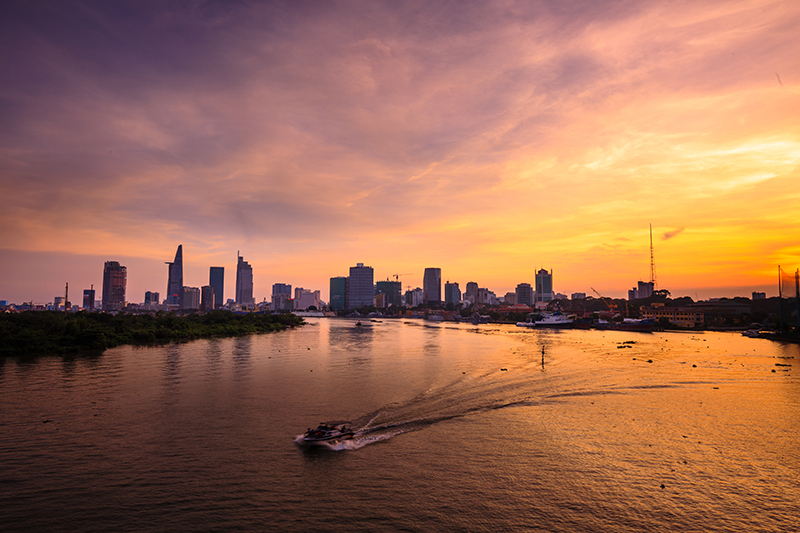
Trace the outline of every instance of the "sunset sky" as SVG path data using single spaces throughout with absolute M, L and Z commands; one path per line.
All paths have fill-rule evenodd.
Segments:
M 374 268 L 376 281 L 398 274 L 404 286 L 421 286 L 424 267 L 441 267 L 443 279 L 487 287 L 501 296 L 521 282 L 533 283 L 537 268 L 554 269 L 554 290 L 621 297 L 650 274 L 649 227 L 652 223 L 658 287 L 695 298 L 745 295 L 756 289 L 777 296 L 777 266 L 795 271 L 800 257 L 800 1 L 555 1 L 427 1 L 255 2 L 2 2 L 0 15 L 0 300 L 49 302 L 69 283 L 72 302 L 93 282 L 99 299 L 104 260 L 118 260 L 128 268 L 128 301 L 141 302 L 147 289 L 165 294 L 168 262 L 183 243 L 186 285 L 207 285 L 209 266 L 226 266 L 226 297 L 232 297 L 237 249 L 253 265 L 256 302 L 268 297 L 275 282 L 319 290 L 327 301 L 329 281 L 360 261 Z

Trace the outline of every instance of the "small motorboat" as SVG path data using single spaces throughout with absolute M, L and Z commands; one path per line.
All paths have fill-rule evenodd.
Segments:
M 326 443 L 337 443 L 342 440 L 352 439 L 355 433 L 343 420 L 339 422 L 323 422 L 319 424 L 317 428 L 313 429 L 309 428 L 303 436 L 302 441 L 307 444 Z

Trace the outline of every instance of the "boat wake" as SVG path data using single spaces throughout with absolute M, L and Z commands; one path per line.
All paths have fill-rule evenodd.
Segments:
M 345 440 L 314 443 L 313 447 L 317 449 L 336 451 L 356 450 L 407 433 L 421 430 L 435 424 L 476 414 L 512 407 L 528 407 L 540 405 L 542 401 L 540 391 L 535 391 L 529 379 L 503 379 L 492 376 L 483 376 L 481 380 L 459 380 L 438 390 L 429 390 L 406 402 L 391 404 L 352 420 L 353 437 Z M 303 435 L 298 435 L 295 441 L 299 446 L 304 446 Z

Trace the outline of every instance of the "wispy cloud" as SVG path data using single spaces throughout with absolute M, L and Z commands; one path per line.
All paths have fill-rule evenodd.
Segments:
M 207 2 L 196 5 L 86 2 L 79 6 L 6 4 L 0 19 L 0 44 L 5 52 L 0 74 L 0 191 L 8 201 L 0 214 L 0 239 L 9 250 L 71 253 L 88 245 L 102 253 L 168 259 L 178 241 L 212 253 L 247 249 L 262 279 L 297 276 L 318 287 L 355 260 L 420 269 L 434 260 L 454 276 L 498 280 L 500 292 L 530 278 L 531 265 L 573 259 L 583 266 L 602 261 L 611 287 L 626 288 L 640 272 L 621 258 L 636 253 L 648 223 L 681 229 L 665 233 L 661 273 L 676 265 L 676 280 L 691 277 L 684 254 L 702 238 L 747 221 L 738 233 L 745 243 L 763 241 L 753 228 L 764 219 L 800 230 L 786 192 L 793 190 L 800 164 L 800 127 L 792 110 L 800 109 L 800 45 L 794 35 L 800 23 L 800 9 L 789 2 L 740 1 L 666 4 L 661 3 L 465 2 L 455 4 L 397 2 L 222 4 Z M 691 250 L 693 266 L 727 253 L 748 255 L 742 246 L 727 251 L 708 245 Z M 558 286 L 583 284 L 579 268 L 559 264 Z M 609 243 L 625 243 L 626 249 L 614 252 Z M 694 230 L 674 241 L 686 224 Z

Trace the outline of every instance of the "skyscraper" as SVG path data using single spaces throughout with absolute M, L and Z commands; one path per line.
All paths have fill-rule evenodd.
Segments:
M 119 311 L 125 304 L 126 280 L 126 267 L 122 266 L 116 261 L 107 261 L 104 266 L 103 281 L 102 304 L 103 311 Z
M 441 274 L 441 268 L 426 268 L 424 272 L 423 287 L 423 297 L 424 303 L 428 303 L 437 305 L 441 304 L 442 299 Z
M 373 282 L 374 274 L 372 267 L 364 266 L 364 263 L 357 263 L 356 267 L 350 267 L 349 285 L 348 292 L 348 308 L 353 309 L 361 307 L 370 306 L 374 304 L 375 291 Z
M 549 272 L 545 269 L 540 269 L 536 274 L 536 293 L 535 298 L 536 302 L 547 302 L 553 300 L 552 270 Z
M 200 311 L 212 311 L 215 307 L 215 296 L 214 289 L 211 285 L 201 286 Z
M 85 310 L 92 311 L 94 310 L 95 291 L 92 285 L 92 289 L 85 289 L 83 292 L 83 307 Z
M 209 284 L 212 288 L 214 297 L 214 308 L 217 309 L 221 308 L 225 302 L 223 298 L 224 290 L 224 267 L 210 267 Z
M 457 282 L 450 283 L 449 281 L 445 283 L 444 296 L 445 294 L 445 305 L 451 303 L 456 306 L 461 300 L 461 291 Z
M 473 304 L 477 302 L 477 293 L 479 288 L 477 282 L 468 282 L 466 286 L 465 294 L 464 295 L 464 299 L 467 300 Z
M 530 306 L 534 306 L 534 290 L 532 286 L 528 283 L 521 283 L 517 285 L 515 293 L 516 295 L 516 304 L 524 304 Z
M 336 277 L 330 278 L 330 290 L 329 307 L 331 311 L 344 310 L 348 308 L 347 296 L 348 282 L 348 278 L 343 276 L 341 277 Z
M 292 292 L 292 284 L 276 283 L 272 287 L 272 295 L 276 295 L 281 294 L 289 295 L 291 298 Z
M 402 306 L 402 287 L 401 282 L 387 280 L 385 281 L 380 281 L 376 282 L 376 294 L 384 294 L 385 302 L 385 307 L 394 306 Z
M 237 252 L 237 256 L 236 293 L 236 303 L 245 306 L 250 305 L 254 305 L 253 290 L 253 277 L 252 268 Z
M 182 243 L 177 249 L 174 262 L 167 262 L 168 266 L 168 283 L 166 297 L 166 305 L 181 308 L 181 297 L 183 286 L 183 270 Z

